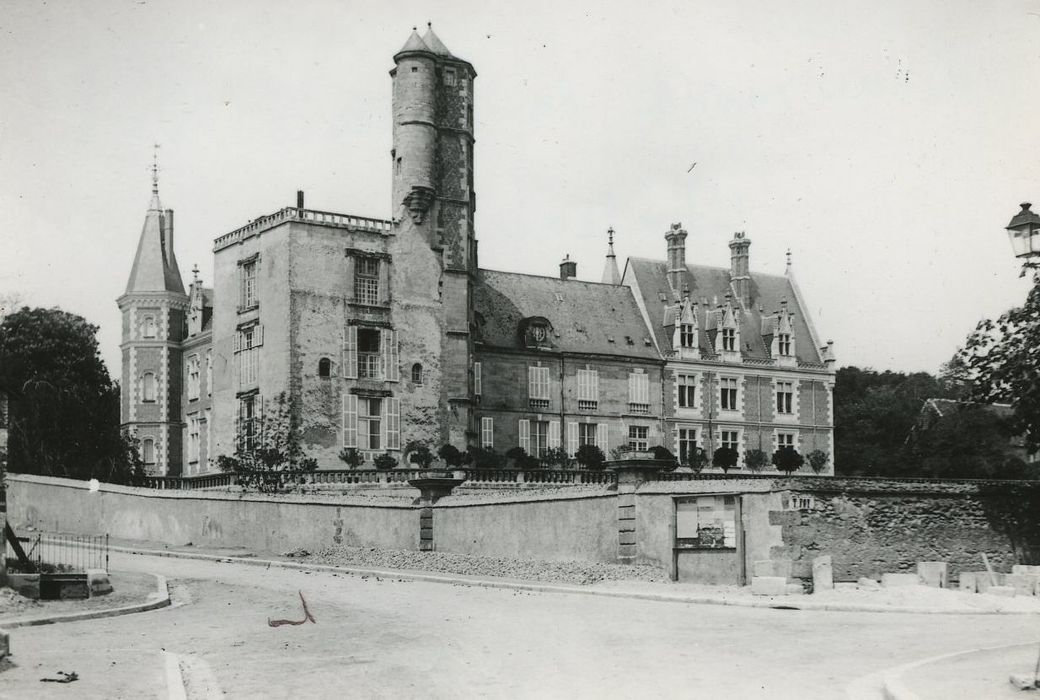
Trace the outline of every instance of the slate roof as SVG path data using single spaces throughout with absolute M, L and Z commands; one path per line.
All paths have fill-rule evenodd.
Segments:
M 780 302 L 785 296 L 788 302 L 788 311 L 794 315 L 795 354 L 799 362 L 822 365 L 823 361 L 810 332 L 805 309 L 800 308 L 791 279 L 786 276 L 750 272 L 752 308 L 741 316 L 740 337 L 744 358 L 770 360 L 770 354 L 763 339 L 763 317 L 768 317 L 780 309 Z M 634 276 L 659 346 L 664 353 L 672 348 L 673 325 L 664 325 L 665 321 L 673 321 L 673 313 L 666 314 L 666 307 L 676 305 L 668 283 L 666 262 L 641 258 L 629 258 L 624 277 Z M 698 301 L 699 343 L 702 353 L 710 354 L 712 347 L 707 334 L 709 312 L 715 311 L 717 304 L 725 304 L 725 294 L 732 293 L 729 268 L 689 265 L 683 282 L 689 289 L 690 299 Z
M 138 292 L 176 292 L 184 295 L 183 284 L 172 245 L 173 236 L 163 210 L 157 193 L 153 192 L 152 198 L 145 219 L 126 289 L 127 294 Z
M 554 335 L 551 340 L 554 348 L 561 351 L 634 357 L 652 360 L 660 359 L 629 287 L 496 271 L 480 269 L 477 274 L 473 301 L 478 317 L 478 338 L 488 347 L 524 349 L 519 325 L 524 318 L 543 317 L 551 323 Z

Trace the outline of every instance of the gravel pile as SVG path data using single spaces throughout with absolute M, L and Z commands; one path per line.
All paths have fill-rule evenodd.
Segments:
M 544 582 L 587 585 L 605 581 L 633 580 L 651 582 L 667 581 L 666 573 L 654 567 L 604 564 L 570 561 L 544 561 L 465 555 L 436 552 L 405 551 L 346 546 L 334 546 L 312 553 L 305 550 L 296 550 L 285 555 L 300 561 L 317 564 L 413 570 L 466 575 L 501 577 Z
M 11 588 L 4 587 L 0 587 L 0 616 L 40 607 L 42 605 L 37 601 L 23 596 Z

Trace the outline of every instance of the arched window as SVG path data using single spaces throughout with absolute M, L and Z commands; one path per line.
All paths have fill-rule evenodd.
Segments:
M 318 365 L 318 376 L 322 378 L 327 378 L 331 376 L 331 360 L 328 358 L 320 358 Z
M 155 375 L 152 373 L 145 373 L 142 377 L 142 401 L 147 402 L 154 402 L 156 399 L 156 392 Z
M 411 374 L 411 379 L 414 384 L 423 384 L 423 369 L 421 363 L 416 363 L 412 365 Z
M 143 338 L 156 338 L 156 325 L 154 317 L 150 316 L 146 316 L 143 320 L 142 327 L 143 325 Z
M 146 438 L 142 441 L 141 448 L 142 461 L 147 465 L 155 465 L 155 444 L 153 438 Z

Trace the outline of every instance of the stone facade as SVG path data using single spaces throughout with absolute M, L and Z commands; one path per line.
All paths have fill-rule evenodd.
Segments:
M 173 252 L 172 212 L 161 208 L 156 187 L 126 294 L 118 300 L 123 313 L 123 425 L 137 433 L 153 473 L 190 475 L 216 471 L 216 457 L 255 446 L 275 403 L 285 400 L 305 452 L 324 469 L 343 468 L 340 451 L 355 447 L 371 459 L 385 451 L 405 465 L 410 444 L 486 447 L 501 454 L 518 445 L 537 457 L 558 446 L 573 454 L 581 444 L 594 444 L 608 454 L 615 448 L 664 445 L 679 455 L 693 429 L 696 443 L 709 448 L 737 435 L 741 451 L 759 446 L 768 453 L 785 438 L 804 453 L 817 449 L 832 453 L 832 354 L 818 342 L 792 278 L 761 275 L 748 270 L 750 240 L 735 237 L 732 271 L 685 265 L 685 231 L 674 225 L 666 235 L 668 262 L 633 260 L 618 274 L 611 233 L 603 284 L 575 280 L 576 262 L 565 259 L 556 278 L 484 270 L 478 266 L 475 225 L 473 93 L 476 73 L 472 65 L 452 54 L 431 30 L 412 34 L 393 60 L 392 217 L 375 219 L 305 208 L 304 198 L 215 239 L 213 289 L 195 279 L 185 294 Z M 674 348 L 676 318 L 696 319 L 692 346 Z M 738 382 L 737 409 L 720 405 L 722 382 Z M 779 381 L 792 393 L 789 412 L 777 416 Z M 723 347 L 722 328 L 738 330 L 749 342 Z M 679 401 L 679 382 L 696 381 L 690 405 Z M 728 299 L 708 309 L 707 296 Z

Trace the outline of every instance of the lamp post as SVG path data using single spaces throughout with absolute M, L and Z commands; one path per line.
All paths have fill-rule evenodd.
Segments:
M 1021 205 L 1021 211 L 1015 214 L 1006 228 L 1012 247 L 1014 255 L 1021 260 L 1023 264 L 1022 274 L 1024 277 L 1026 269 L 1040 270 L 1040 215 L 1030 210 L 1032 204 L 1024 201 Z

